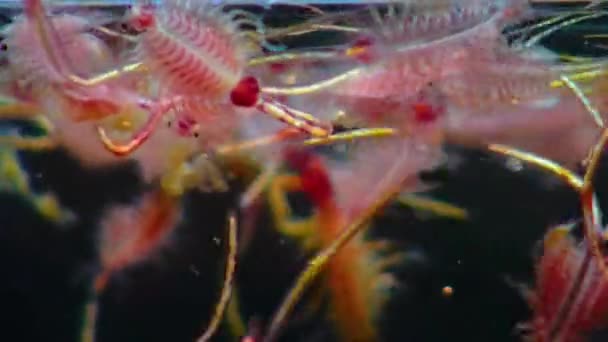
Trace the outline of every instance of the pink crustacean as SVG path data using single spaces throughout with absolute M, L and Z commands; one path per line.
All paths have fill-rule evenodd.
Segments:
M 400 53 L 381 59 L 367 67 L 361 67 L 348 71 L 352 74 L 344 81 L 338 81 L 330 88 L 304 96 L 294 96 L 289 99 L 292 106 L 327 115 L 332 118 L 341 117 L 359 127 L 382 125 L 388 123 L 382 117 L 391 112 L 386 105 L 431 83 L 446 97 L 445 135 L 448 142 L 483 148 L 488 144 L 497 143 L 509 144 L 546 155 L 571 166 L 583 159 L 598 133 L 598 128 L 581 103 L 580 99 L 564 86 L 553 89 L 551 83 L 559 80 L 562 74 L 574 74 L 583 69 L 579 66 L 570 67 L 559 64 L 555 55 L 548 54 L 544 49 L 533 46 L 523 50 L 510 49 L 498 33 L 500 12 L 495 12 L 496 17 L 465 31 L 439 39 L 409 46 Z M 568 141 L 564 149 L 555 149 L 552 143 L 556 139 Z M 486 36 L 486 40 L 475 42 L 475 38 L 483 37 L 483 27 L 486 32 L 495 32 Z M 343 107 L 327 106 L 327 101 L 340 103 Z M 322 101 L 318 99 L 326 96 L 330 99 Z
M 340 116 L 364 126 L 379 125 L 378 116 L 387 111 L 384 107 L 389 103 L 399 103 L 401 98 L 406 98 L 419 93 L 430 84 L 440 83 L 441 79 L 474 68 L 478 63 L 496 60 L 499 52 L 509 49 L 501 32 L 505 25 L 520 17 L 521 5 L 519 1 L 496 1 L 475 0 L 463 3 L 448 4 L 433 2 L 418 5 L 412 15 L 406 10 L 398 14 L 387 14 L 387 23 L 383 23 L 381 18 L 376 18 L 380 27 L 358 31 L 359 38 L 350 48 L 338 54 L 351 59 L 364 58 L 364 63 L 325 80 L 310 85 L 268 89 L 274 93 L 286 96 L 286 102 L 293 107 L 313 113 L 321 119 L 331 121 Z M 306 68 L 297 72 L 310 74 L 317 73 L 332 74 L 332 68 L 322 67 Z M 340 103 L 343 107 L 331 112 L 324 106 L 328 102 Z M 349 108 L 356 108 L 356 119 L 349 112 Z M 403 6 L 415 6 L 405 1 Z M 447 8 L 435 8 L 441 4 Z
M 353 223 L 357 222 L 379 203 L 385 203 L 387 194 L 422 191 L 428 188 L 419 177 L 420 172 L 435 169 L 443 160 L 441 129 L 444 111 L 441 97 L 435 97 L 433 88 L 429 87 L 417 95 L 403 100 L 399 106 L 393 104 L 394 117 L 400 118 L 396 134 L 389 137 L 346 143 L 345 150 L 316 151 L 312 148 L 288 146 L 282 151 L 283 161 L 298 174 L 299 184 L 295 190 L 303 192 L 313 204 L 319 231 L 315 237 L 323 240 L 323 249 L 320 253 L 323 257 L 310 262 L 310 267 L 303 272 L 279 309 L 263 341 L 275 341 L 284 321 L 309 282 L 323 269 L 331 273 L 329 286 L 345 293 L 334 304 L 341 312 L 342 323 L 365 316 L 366 321 L 373 308 L 362 303 L 362 292 L 367 290 L 364 281 L 360 283 L 359 275 L 352 273 L 354 258 L 354 244 L 346 244 L 358 235 L 353 231 L 361 231 L 358 225 L 353 228 Z M 375 333 L 368 328 L 367 322 L 359 321 L 362 325 L 345 335 L 350 338 L 366 340 Z M 340 240 L 344 242 L 338 249 L 333 249 Z M 352 234 L 348 240 L 343 240 L 344 234 Z
M 499 63 L 479 63 L 475 69 L 441 80 L 437 86 L 446 99 L 448 113 L 445 127 L 447 141 L 473 147 L 484 147 L 489 144 L 506 144 L 545 156 L 569 166 L 575 165 L 585 158 L 599 133 L 599 128 L 577 96 L 567 87 L 552 87 L 551 83 L 556 80 L 560 80 L 560 75 L 576 73 L 575 69 L 564 66 L 557 66 L 525 60 L 516 55 L 506 54 Z M 554 141 L 559 140 L 561 148 L 556 148 Z
M 3 93 L 19 102 L 27 105 L 32 111 L 48 118 L 53 127 L 51 134 L 53 139 L 66 148 L 86 165 L 97 166 L 116 162 L 116 158 L 108 154 L 96 139 L 94 123 L 99 122 L 106 115 L 104 105 L 97 106 L 94 102 L 80 97 L 70 89 L 64 87 L 68 82 L 64 70 L 60 68 L 49 59 L 41 38 L 37 33 L 35 14 L 31 11 L 16 17 L 3 31 L 5 53 L 7 66 L 3 71 Z M 113 66 L 115 62 L 112 52 L 104 42 L 90 32 L 91 28 L 111 19 L 107 17 L 89 18 L 67 13 L 62 13 L 49 18 L 60 38 L 54 47 L 62 51 L 62 55 L 71 61 L 79 61 L 69 68 L 80 75 L 85 76 L 99 73 Z
M 118 155 L 129 154 L 144 142 L 153 132 L 163 116 L 172 111 L 174 115 L 168 124 L 175 124 L 176 133 L 180 135 L 193 135 L 203 141 L 203 145 L 215 146 L 213 135 L 231 136 L 242 121 L 253 111 L 265 113 L 312 136 L 327 136 L 332 130 L 311 116 L 293 111 L 263 93 L 256 77 L 245 75 L 249 51 L 246 36 L 252 34 L 239 29 L 240 25 L 260 25 L 248 14 L 240 9 L 223 13 L 224 8 L 207 1 L 198 2 L 182 0 L 164 1 L 157 9 L 150 6 L 135 6 L 127 21 L 139 32 L 135 49 L 135 59 L 143 64 L 159 85 L 159 101 L 170 105 L 157 110 L 127 144 L 119 145 L 114 143 L 100 130 L 102 140 L 108 149 Z
M 123 108 L 104 106 L 105 100 L 101 99 L 101 106 L 96 106 L 96 98 L 102 93 L 95 93 L 97 88 L 133 94 L 136 98 L 138 93 L 147 94 L 152 92 L 140 86 L 142 80 L 147 80 L 144 74 L 125 74 L 102 85 L 73 84 L 70 78 L 73 73 L 85 79 L 114 68 L 120 59 L 120 51 L 116 52 L 98 35 L 104 32 L 96 32 L 102 25 L 117 20 L 112 15 L 103 13 L 97 16 L 78 15 L 67 12 L 43 17 L 61 39 L 53 41 L 51 54 L 57 49 L 69 58 L 63 68 L 58 68 L 43 41 L 44 37 L 37 30 L 38 15 L 45 10 L 35 7 L 42 4 L 29 3 L 30 10 L 19 16 L 3 30 L 6 65 L 2 77 L 3 93 L 28 108 L 28 116 L 35 115 L 45 118 L 51 125 L 49 135 L 55 146 L 59 145 L 86 167 L 103 167 L 124 163 L 125 159 L 108 152 L 97 136 L 98 125 L 103 127 L 114 136 L 128 138 L 137 124 L 146 120 L 147 111 L 125 104 Z M 171 129 L 161 129 L 145 148 L 139 150 L 128 159 L 136 161 L 146 182 L 154 181 L 176 167 L 172 160 L 176 154 L 186 154 L 197 149 L 192 139 L 175 135 Z M 108 98 L 109 103 L 118 99 Z M 79 61 L 72 65 L 68 61 Z
M 515 19 L 519 2 L 510 0 L 500 1 L 474 0 L 463 3 L 451 4 L 437 12 L 423 13 L 389 18 L 388 23 L 393 25 L 375 32 L 366 33 L 369 38 L 362 41 L 367 43 L 361 49 L 357 42 L 353 48 L 353 56 L 365 55 L 372 61 L 371 65 L 355 77 L 347 80 L 331 90 L 333 94 L 344 96 L 358 96 L 383 98 L 415 94 L 431 82 L 472 67 L 481 59 L 493 58 L 495 49 L 503 47 L 505 43 L 501 33 L 507 23 Z
M 74 121 L 85 120 L 98 120 L 118 113 L 125 108 L 132 107 L 150 111 L 154 104 L 144 97 L 138 95 L 132 87 L 125 86 L 120 79 L 114 80 L 104 83 L 88 84 L 87 78 L 96 75 L 96 69 L 85 63 L 83 68 L 76 66 L 75 58 L 91 57 L 87 54 L 78 56 L 75 52 L 79 51 L 74 45 L 70 46 L 63 42 L 64 37 L 61 33 L 66 30 L 58 31 L 53 20 L 49 19 L 41 0 L 25 0 L 24 5 L 24 18 L 26 22 L 20 27 L 23 31 L 23 36 L 17 35 L 15 57 L 20 58 L 25 58 L 29 63 L 22 64 L 24 69 L 17 71 L 19 75 L 26 75 L 31 72 L 37 77 L 45 79 L 43 84 L 54 89 L 58 99 L 59 109 L 64 110 Z M 83 31 L 90 27 L 90 22 L 83 17 L 78 20 L 69 20 L 67 24 L 73 26 L 72 30 L 82 37 Z M 53 104 L 44 104 L 44 108 L 53 108 Z M 24 44 L 29 39 L 31 44 Z
M 608 283 L 605 275 L 599 268 L 597 263 L 590 259 L 590 254 L 585 243 L 578 243 L 571 234 L 572 225 L 563 225 L 554 228 L 545 235 L 542 253 L 536 264 L 536 286 L 532 289 L 524 289 L 524 294 L 534 312 L 533 318 L 528 322 L 521 324 L 520 328 L 525 334 L 526 340 L 539 342 L 552 341 L 585 341 L 587 335 L 595 330 L 605 327 L 608 322 L 605 317 L 608 312 Z

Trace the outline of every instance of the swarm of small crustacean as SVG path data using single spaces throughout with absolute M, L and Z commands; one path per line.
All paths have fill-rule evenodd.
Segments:
M 352 43 L 328 53 L 283 54 L 284 61 L 300 74 L 322 75 L 316 84 L 291 86 L 260 84 L 271 77 L 257 76 L 261 71 L 255 66 L 283 58 L 280 54 L 259 57 L 260 45 L 266 44 L 261 19 L 243 10 L 228 10 L 209 1 L 164 1 L 158 6 L 134 5 L 123 20 L 136 32 L 135 36 L 108 30 L 104 24 L 115 18 L 102 15 L 49 14 L 40 0 L 25 0 L 25 12 L 4 30 L 8 66 L 4 76 L 4 92 L 36 115 L 47 117 L 55 126 L 53 137 L 80 159 L 91 165 L 119 162 L 124 155 L 139 161 L 147 179 L 162 177 L 163 192 L 143 200 L 142 210 L 111 211 L 104 224 L 109 227 L 103 240 L 116 244 L 102 247 L 103 270 L 96 281 L 96 291 L 103 290 L 111 274 L 147 255 L 175 224 L 177 209 L 169 195 L 181 195 L 186 188 L 203 181 L 198 172 L 219 173 L 208 168 L 207 155 L 269 145 L 281 152 L 261 159 L 271 174 L 276 164 L 285 163 L 296 172 L 294 188 L 303 191 L 317 207 L 318 235 L 323 249 L 303 274 L 270 325 L 268 341 L 276 338 L 285 319 L 312 278 L 325 268 L 335 292 L 361 290 L 350 286 L 358 282 L 335 265 L 348 264 L 357 244 L 346 245 L 362 229 L 366 220 L 397 194 L 421 190 L 418 173 L 438 166 L 443 160 L 442 146 L 446 141 L 482 147 L 494 143 L 509 143 L 569 163 L 581 161 L 603 125 L 602 115 L 588 115 L 594 107 L 570 79 L 584 80 L 592 73 L 591 93 L 602 87 L 603 60 L 572 66 L 562 64 L 532 43 L 536 36 L 518 46 L 509 46 L 501 33 L 507 25 L 535 15 L 524 0 L 432 1 L 426 4 L 401 1 L 382 12 L 372 5 L 368 11 L 371 24 L 352 28 L 332 26 L 353 36 Z M 314 59 L 321 55 L 353 64 L 346 72 L 328 67 L 298 69 L 298 61 Z M 313 146 L 362 139 L 348 146 L 342 161 L 319 152 Z M 334 301 L 339 317 L 356 317 L 364 305 L 355 301 Z M 225 287 L 216 317 L 220 317 L 230 291 L 233 263 L 229 262 Z M 124 226 L 137 225 L 125 218 L 124 211 L 139 217 L 140 228 L 125 234 Z M 375 339 L 375 330 L 363 325 L 354 338 Z M 558 136 L 569 141 L 568 151 L 554 151 L 552 143 Z M 125 41 L 123 50 L 112 49 L 101 36 Z M 333 133 L 336 125 L 360 130 Z M 552 331 L 549 336 L 568 336 L 568 332 Z M 579 13 L 580 20 L 599 14 Z M 255 186 L 265 186 L 262 178 Z

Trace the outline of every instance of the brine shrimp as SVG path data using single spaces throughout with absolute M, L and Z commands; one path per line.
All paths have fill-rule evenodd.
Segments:
M 350 341 L 373 341 L 379 338 L 375 324 L 388 298 L 386 290 L 398 286 L 398 282 L 390 272 L 390 267 L 400 265 L 407 256 L 408 252 L 396 252 L 390 242 L 385 240 L 371 240 L 363 234 L 357 234 L 352 240 L 333 256 L 325 271 L 322 286 L 331 292 L 331 316 L 342 339 Z M 315 251 L 329 246 L 339 234 L 342 227 L 336 221 L 342 215 L 341 206 L 349 204 L 337 202 L 342 198 L 335 195 L 342 190 L 334 188 L 331 179 L 332 173 L 327 167 L 324 158 L 310 150 L 288 152 L 286 163 L 293 171 L 275 176 L 268 187 L 268 200 L 275 222 L 276 229 L 286 236 L 297 239 L 305 251 Z M 313 213 L 310 218 L 302 218 L 292 219 L 287 193 L 304 192 L 313 204 Z M 334 184 L 341 180 L 334 178 Z
M 269 92 L 287 96 L 293 95 L 294 101 L 301 95 L 362 98 L 375 98 L 381 101 L 390 98 L 408 97 L 419 92 L 430 83 L 437 82 L 442 78 L 474 67 L 480 61 L 494 59 L 495 49 L 508 48 L 500 33 L 503 28 L 505 18 L 515 20 L 510 1 L 489 7 L 482 6 L 479 2 L 473 1 L 426 13 L 414 12 L 409 20 L 407 12 L 404 19 L 393 11 L 388 10 L 389 23 L 402 23 L 390 27 L 392 31 L 370 29 L 370 34 L 363 34 L 364 40 L 355 42 L 352 48 L 343 53 L 350 54 L 356 59 L 358 54 L 377 55 L 362 66 L 358 66 L 322 81 L 306 86 L 271 88 Z M 412 40 L 418 31 L 422 32 L 420 40 Z
M 415 192 L 426 188 L 418 178 L 419 171 L 432 169 L 444 160 L 441 145 L 430 132 L 432 125 L 422 129 L 428 122 L 422 120 L 418 130 L 414 129 L 405 134 L 359 142 L 347 150 L 344 157 L 334 158 L 320 154 L 309 149 L 303 151 L 293 147 L 288 147 L 283 154 L 285 162 L 300 174 L 299 179 L 287 182 L 286 187 L 293 186 L 301 188 L 317 209 L 317 223 L 324 232 L 317 236 L 323 240 L 323 248 L 302 273 L 280 307 L 273 319 L 266 341 L 275 340 L 284 320 L 300 297 L 302 292 L 321 271 L 331 268 L 335 259 L 346 247 L 347 242 L 351 241 L 364 227 L 367 221 L 390 200 L 402 192 Z M 413 104 L 410 110 L 426 116 L 428 110 L 440 110 L 421 102 Z M 341 303 L 343 309 L 357 301 L 353 297 Z M 343 286 L 359 286 L 357 281 L 346 281 Z M 340 282 L 339 277 L 339 265 L 335 265 L 336 282 Z M 376 168 L 380 164 L 387 165 L 387 168 Z M 345 317 L 353 317 L 344 312 Z
M 114 207 L 107 211 L 103 221 L 100 237 L 100 253 L 101 269 L 95 278 L 93 289 L 95 298 L 86 306 L 86 322 L 83 333 L 90 341 L 95 334 L 95 325 L 97 317 L 97 303 L 99 296 L 103 293 L 112 277 L 121 271 L 141 261 L 157 251 L 166 241 L 168 236 L 173 233 L 181 220 L 181 207 L 178 201 L 159 190 L 155 190 L 144 195 L 141 202 L 134 205 Z M 223 284 L 219 299 L 207 328 L 196 341 L 202 342 L 209 340 L 216 332 L 227 306 L 232 290 L 236 263 L 237 241 L 237 219 L 235 214 L 230 212 L 227 219 L 228 231 L 227 245 L 228 250 Z
M 585 335 L 595 330 L 605 327 L 605 316 L 608 311 L 608 279 L 594 263 L 589 263 L 589 255 L 586 250 L 587 246 L 576 241 L 571 232 L 574 225 L 562 225 L 551 229 L 544 237 L 542 255 L 538 259 L 536 266 L 536 285 L 534 289 L 525 289 L 524 294 L 534 312 L 534 318 L 529 322 L 521 324 L 518 328 L 524 332 L 525 341 L 585 341 Z
M 118 83 L 89 85 L 86 79 L 111 66 L 112 60 L 107 58 L 110 53 L 106 45 L 86 32 L 92 25 L 87 18 L 70 16 L 54 16 L 49 19 L 41 1 L 34 0 L 24 2 L 24 16 L 13 26 L 8 38 L 9 61 L 14 60 L 13 67 L 16 71 L 16 79 L 41 81 L 41 85 L 51 89 L 54 96 L 44 97 L 49 101 L 41 101 L 40 106 L 53 112 L 64 111 L 73 121 L 98 120 L 119 113 L 123 108 L 131 106 L 145 110 L 150 106 L 150 101 L 136 94 L 134 90 Z M 75 60 L 87 62 L 76 64 Z M 72 41 L 65 41 L 72 37 Z
M 477 147 L 484 146 L 489 143 L 498 143 L 510 145 L 544 155 L 569 165 L 574 165 L 584 158 L 598 133 L 598 127 L 603 120 L 597 111 L 588 109 L 594 106 L 586 97 L 582 98 L 571 92 L 581 90 L 570 79 L 579 77 L 580 82 L 590 83 L 592 88 L 596 78 L 600 78 L 606 67 L 605 61 L 580 65 L 568 65 L 550 64 L 528 61 L 516 55 L 510 56 L 506 55 L 499 64 L 478 64 L 476 69 L 453 75 L 438 82 L 437 87 L 446 98 L 447 116 L 445 129 L 447 140 L 454 143 Z M 556 149 L 551 142 L 559 136 L 565 149 Z
M 60 13 L 48 17 L 41 3 L 31 1 L 25 3 L 25 11 L 2 30 L 5 37 L 3 41 L 5 59 L 7 64 L 3 74 L 3 93 L 14 100 L 10 105 L 2 107 L 3 116 L 14 116 L 15 112 L 24 118 L 45 118 L 52 128 L 49 139 L 65 147 L 87 165 L 97 165 L 117 162 L 117 158 L 104 151 L 103 145 L 90 137 L 95 137 L 95 124 L 106 125 L 114 131 L 129 130 L 127 126 L 120 127 L 109 122 L 121 114 L 129 115 L 146 110 L 138 106 L 148 102 L 136 94 L 138 84 L 131 79 L 118 79 L 113 82 L 92 87 L 84 83 L 83 77 L 91 77 L 116 65 L 117 55 L 95 31 L 114 19 L 108 14 L 84 16 L 67 13 Z
M 584 178 L 552 161 L 530 153 L 502 145 L 490 145 L 490 151 L 518 159 L 539 167 L 547 171 L 561 179 L 580 195 L 583 218 L 584 243 L 578 244 L 570 234 L 574 225 L 564 225 L 549 231 L 545 237 L 543 255 L 537 263 L 537 283 L 534 291 L 524 289 L 524 295 L 535 311 L 533 320 L 521 326 L 531 340 L 540 341 L 574 341 L 583 340 L 583 335 L 594 329 L 601 328 L 605 322 L 602 318 L 608 309 L 606 281 L 608 277 L 607 263 L 601 247 L 605 241 L 605 234 L 601 227 L 601 215 L 594 189 L 594 178 L 597 172 L 599 159 L 608 143 L 608 132 L 604 129 L 588 160 Z
M 239 109 L 256 110 L 269 115 L 312 136 L 328 136 L 332 131 L 310 115 L 290 109 L 264 94 L 256 78 L 245 74 L 249 52 L 246 38 L 257 34 L 240 29 L 240 25 L 250 25 L 262 30 L 259 21 L 250 14 L 241 10 L 234 10 L 224 13 L 224 8 L 207 1 L 201 3 L 179 0 L 165 2 L 158 9 L 147 6 L 135 6 L 128 20 L 134 28 L 141 32 L 136 37 L 135 60 L 146 68 L 159 84 L 159 105 L 142 128 L 126 145 L 115 145 L 101 128 L 99 132 L 105 146 L 111 151 L 120 155 L 128 154 L 139 146 L 150 136 L 165 114 L 172 110 L 178 112 L 181 117 L 177 126 L 203 124 L 209 114 L 209 108 L 225 113 L 223 120 L 229 120 L 228 116 L 237 117 Z

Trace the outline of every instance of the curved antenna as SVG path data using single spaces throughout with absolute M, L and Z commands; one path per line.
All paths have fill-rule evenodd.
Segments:
M 553 26 L 531 37 L 526 41 L 522 44 L 522 48 L 528 48 L 533 46 L 543 39 L 551 35 L 559 30 L 567 27 L 577 23 L 592 19 L 600 18 L 600 17 L 608 15 L 608 12 L 604 11 L 598 12 L 593 12 L 589 14 L 567 20 Z
M 357 76 L 363 72 L 364 68 L 357 67 L 349 70 L 334 77 L 308 85 L 304 86 L 290 87 L 285 87 L 281 88 L 277 87 L 262 87 L 261 90 L 262 93 L 275 95 L 301 95 L 311 93 L 335 86 L 340 83 Z

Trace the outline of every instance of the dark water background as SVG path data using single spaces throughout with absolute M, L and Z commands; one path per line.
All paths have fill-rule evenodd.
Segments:
M 468 209 L 472 219 L 464 222 L 438 218 L 420 218 L 413 211 L 392 205 L 375 222 L 371 236 L 389 238 L 406 250 L 417 251 L 420 256 L 407 261 L 395 271 L 403 285 L 394 294 L 379 324 L 384 341 L 519 341 L 514 325 L 528 319 L 531 313 L 517 290 L 504 279 L 530 284 L 533 276 L 533 252 L 548 227 L 580 217 L 578 200 L 575 194 L 549 174 L 527 167 L 518 172 L 509 170 L 503 157 L 451 147 L 452 154 L 463 160 L 458 168 L 440 170 L 426 176 L 440 185 L 432 193 L 435 197 Z M 96 232 L 102 211 L 107 205 L 132 202 L 145 190 L 132 164 L 92 172 L 84 170 L 62 151 L 44 153 L 20 153 L 21 159 L 31 174 L 31 182 L 37 192 L 53 191 L 63 204 L 78 215 L 78 225 L 67 229 L 54 226 L 37 215 L 27 202 L 16 196 L 0 194 L 0 341 L 78 341 L 82 316 L 82 306 L 89 294 L 90 283 L 96 271 Z M 227 194 L 189 193 L 183 200 L 186 221 L 179 227 L 167 245 L 146 261 L 129 268 L 113 278 L 101 301 L 98 341 L 124 342 L 191 342 L 205 327 L 221 281 L 225 246 L 216 244 L 212 238 L 225 236 L 226 211 L 234 206 L 240 186 L 235 184 L 235 192 Z M 273 232 L 268 215 L 263 213 L 250 248 L 239 257 L 237 281 L 244 318 L 268 319 L 308 257 L 300 253 L 294 244 Z M 335 341 L 331 324 L 319 314 L 316 319 L 299 319 L 296 313 L 282 341 Z M 601 25 L 584 27 L 558 34 L 546 43 L 552 47 L 578 54 L 597 54 L 580 37 L 580 30 L 605 30 Z M 282 24 L 298 18 L 298 13 L 280 6 L 267 16 L 270 24 Z M 608 204 L 602 193 L 607 184 L 601 181 L 598 188 L 603 208 Z M 441 296 L 443 286 L 453 286 L 454 296 Z M 215 340 L 230 340 L 224 328 Z M 324 36 L 306 38 L 310 40 L 333 39 Z M 595 340 L 607 340 L 598 335 Z

